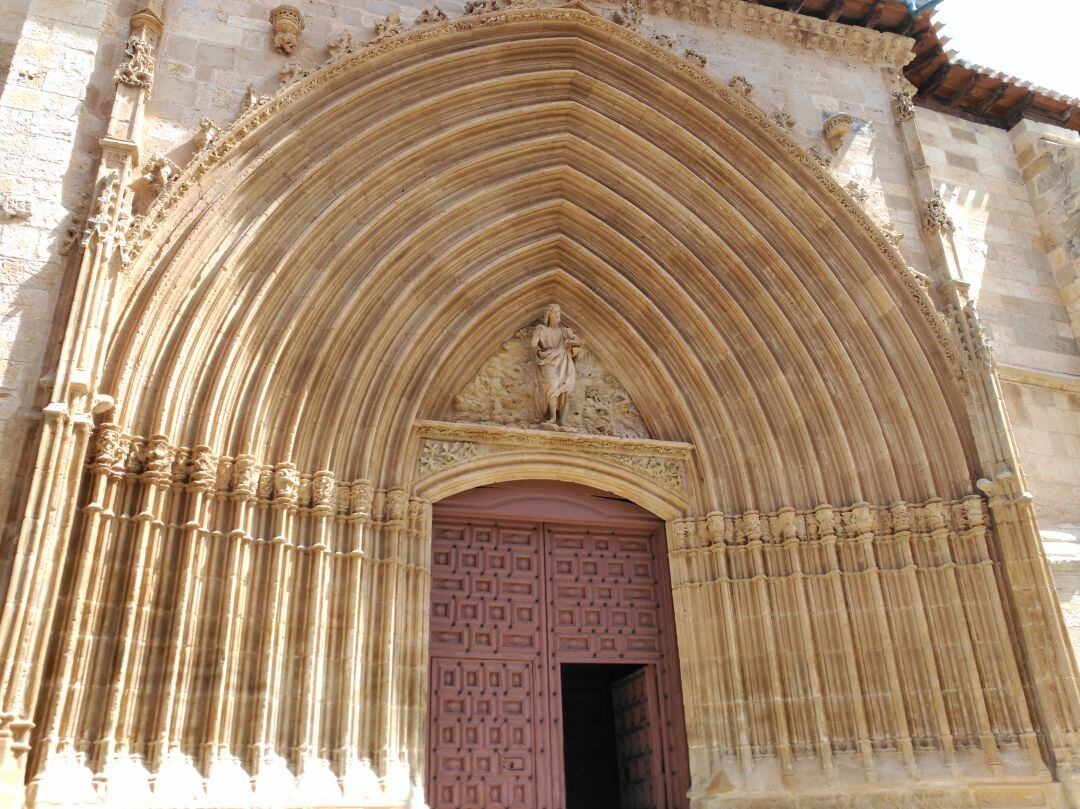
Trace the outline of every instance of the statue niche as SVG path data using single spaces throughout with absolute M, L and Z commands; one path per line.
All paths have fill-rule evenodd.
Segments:
M 451 419 L 460 422 L 482 423 L 527 429 L 544 429 L 632 438 L 651 438 L 650 434 L 629 394 L 615 375 L 609 372 L 570 327 L 563 325 L 560 306 L 553 304 L 546 308 L 542 317 L 516 332 L 482 365 L 477 375 L 453 398 Z

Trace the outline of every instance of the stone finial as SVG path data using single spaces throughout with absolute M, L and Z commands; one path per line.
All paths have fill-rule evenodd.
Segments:
M 866 187 L 854 180 L 850 180 L 845 186 L 845 189 L 852 198 L 861 204 L 867 203 L 869 199 L 869 193 Z
M 893 224 L 889 223 L 881 226 L 881 231 L 886 241 L 894 247 L 898 248 L 904 238 L 904 234 L 899 231 Z
M 305 77 L 311 73 L 311 70 L 299 62 L 292 62 L 279 69 L 278 76 L 279 82 L 284 85 L 298 80 Z
M 823 124 L 822 130 L 825 138 L 832 150 L 836 153 L 841 148 L 844 138 L 850 131 L 854 121 L 850 115 L 843 113 L 833 113 L 826 118 Z
M 896 120 L 900 123 L 911 120 L 915 117 L 915 107 L 912 100 L 912 95 L 903 89 L 892 93 L 893 103 L 893 110 Z
M 241 102 L 241 116 L 250 110 L 267 102 L 271 97 L 267 95 L 261 95 L 256 92 L 254 85 L 248 84 L 245 96 Z
M 304 28 L 304 20 L 300 11 L 292 5 L 279 5 L 270 12 L 269 19 L 274 31 L 274 46 L 285 55 L 292 55 L 294 51 L 299 45 L 300 35 Z

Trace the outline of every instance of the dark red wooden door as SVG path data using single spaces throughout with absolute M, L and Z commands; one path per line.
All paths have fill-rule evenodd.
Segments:
M 566 809 L 562 770 L 560 667 L 564 664 L 645 664 L 642 677 L 619 687 L 614 698 L 637 713 L 626 715 L 625 743 L 648 749 L 632 756 L 634 770 L 652 774 L 633 778 L 634 809 L 675 809 L 687 805 L 688 767 L 662 523 L 623 501 L 599 497 L 589 488 L 531 483 L 475 490 L 436 506 L 433 532 L 430 659 L 429 800 L 433 809 Z M 652 688 L 652 703 L 642 704 L 639 691 Z
M 550 720 L 546 713 L 547 695 L 541 573 L 541 533 L 534 525 L 438 524 L 433 531 L 432 598 L 430 663 L 431 695 L 430 765 L 433 807 L 534 809 L 551 805 L 551 777 L 547 771 L 537 771 L 548 763 Z
M 653 809 L 661 805 L 662 784 L 657 747 L 660 740 L 659 727 L 661 721 L 654 675 L 651 666 L 634 672 L 615 683 L 612 692 L 619 766 L 620 809 Z

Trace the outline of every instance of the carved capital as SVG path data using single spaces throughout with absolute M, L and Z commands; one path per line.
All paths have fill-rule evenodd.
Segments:
M 300 490 L 300 477 L 293 463 L 286 462 L 275 465 L 273 475 L 274 504 L 286 506 L 295 506 L 299 500 Z

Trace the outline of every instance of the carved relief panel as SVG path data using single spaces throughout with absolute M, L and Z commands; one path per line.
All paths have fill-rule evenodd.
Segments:
M 478 374 L 454 397 L 450 417 L 452 421 L 494 424 L 526 428 L 540 426 L 543 421 L 545 403 L 538 400 L 531 341 L 535 327 L 531 325 L 520 330 L 502 344 L 482 366 Z M 576 384 L 567 397 L 563 423 L 571 431 L 630 438 L 650 438 L 650 434 L 634 402 L 616 375 L 603 365 L 595 354 L 586 347 L 575 356 Z

